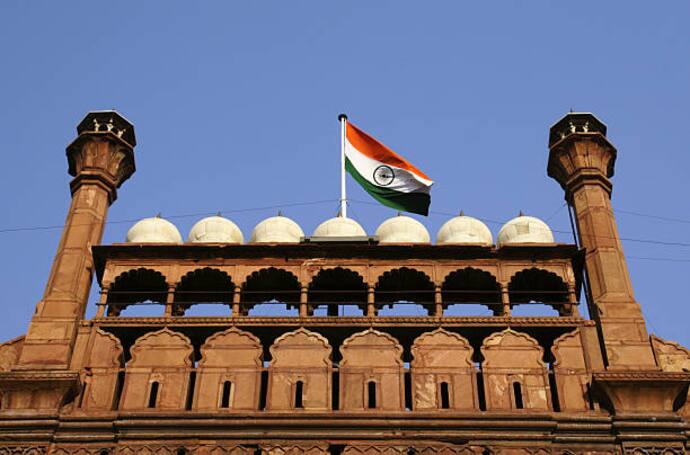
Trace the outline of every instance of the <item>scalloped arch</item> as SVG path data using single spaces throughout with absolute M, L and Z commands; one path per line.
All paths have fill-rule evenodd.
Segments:
M 484 367 L 492 367 L 487 359 L 486 352 L 497 349 L 506 349 L 502 342 L 510 337 L 515 340 L 523 341 L 525 343 L 518 347 L 523 348 L 529 348 L 539 352 L 539 357 L 536 359 L 541 367 L 547 368 L 546 364 L 543 360 L 544 349 L 539 344 L 537 340 L 525 333 L 516 331 L 510 328 L 507 328 L 502 331 L 494 333 L 485 339 L 480 349 L 481 353 L 485 360 L 482 365 Z
M 175 343 L 171 343 L 171 341 L 175 341 L 179 347 L 186 347 L 188 352 L 183 359 L 185 366 L 191 366 L 192 364 L 193 346 L 190 340 L 184 335 L 178 332 L 170 330 L 167 327 L 160 330 L 148 333 L 137 339 L 130 349 L 131 358 L 127 366 L 135 366 L 138 360 L 137 355 L 140 351 L 148 346 L 154 346 L 158 345 L 152 342 L 158 339 L 163 339 L 167 338 L 169 341 L 160 343 L 159 346 L 176 347 Z
M 254 335 L 252 333 L 241 330 L 235 327 L 232 327 L 224 331 L 218 332 L 209 337 L 200 348 L 201 358 L 199 365 L 201 367 L 205 366 L 207 358 L 207 350 L 217 348 L 223 345 L 223 341 L 229 341 L 229 339 L 242 339 L 246 340 L 246 343 L 240 346 L 253 347 L 257 349 L 257 354 L 254 360 L 257 367 L 262 367 L 263 346 L 260 340 Z
M 376 338 L 387 340 L 397 353 L 396 361 L 401 367 L 403 364 L 401 357 L 403 352 L 403 349 L 398 340 L 390 334 L 376 330 L 372 328 L 354 334 L 345 339 L 339 349 L 342 357 L 341 367 L 346 365 L 347 363 L 346 355 L 348 346 L 357 346 L 357 341 L 361 340 L 373 334 Z
M 450 344 L 467 349 L 467 355 L 464 360 L 468 367 L 474 367 L 474 362 L 472 362 L 472 358 L 474 350 L 467 339 L 456 333 L 448 331 L 442 328 L 438 328 L 434 330 L 424 333 L 415 339 L 411 347 L 411 351 L 413 358 L 410 365 L 413 365 L 417 359 L 419 350 L 427 343 L 434 339 L 443 338 L 450 340 L 451 343 L 437 345 L 430 343 L 431 346 L 437 346 L 441 349 L 446 348 Z
M 269 349 L 271 356 L 270 366 L 274 365 L 276 358 L 276 348 L 280 348 L 281 343 L 287 343 L 290 339 L 302 336 L 309 340 L 313 340 L 315 345 L 319 344 L 323 347 L 327 349 L 328 355 L 323 360 L 325 366 L 331 367 L 332 347 L 327 338 L 317 332 L 310 331 L 302 327 L 299 328 L 299 329 L 289 332 L 283 334 L 275 340 Z

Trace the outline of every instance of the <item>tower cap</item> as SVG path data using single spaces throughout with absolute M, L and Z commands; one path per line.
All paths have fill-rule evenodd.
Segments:
M 587 112 L 569 112 L 559 120 L 550 128 L 549 141 L 549 148 L 570 134 L 579 133 L 599 133 L 606 138 L 607 126 L 591 113 Z
M 133 124 L 122 115 L 114 110 L 105 110 L 101 111 L 92 111 L 86 114 L 84 118 L 77 126 L 77 131 L 79 135 L 91 132 L 105 133 L 110 132 L 124 141 L 128 143 L 132 147 L 136 146 L 136 139 Z

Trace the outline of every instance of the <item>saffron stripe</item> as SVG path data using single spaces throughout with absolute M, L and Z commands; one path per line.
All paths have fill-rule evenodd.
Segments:
M 381 143 L 377 140 L 361 130 L 348 121 L 346 135 L 347 139 L 354 148 L 364 155 L 372 159 L 388 165 L 398 167 L 409 171 L 428 181 L 432 180 L 420 170 L 402 157 Z

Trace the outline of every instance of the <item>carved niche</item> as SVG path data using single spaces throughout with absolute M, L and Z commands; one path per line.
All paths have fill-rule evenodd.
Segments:
M 589 390 L 591 379 L 586 366 L 583 347 L 579 329 L 557 337 L 551 349 L 555 359 L 553 366 L 560 407 L 561 411 L 586 411 L 590 409 Z
M 233 327 L 223 332 L 217 333 L 207 339 L 201 349 L 201 358 L 197 372 L 194 408 L 200 410 L 231 410 L 235 409 L 252 410 L 258 410 L 261 379 L 263 349 L 260 340 L 251 334 Z
M 658 366 L 665 372 L 690 372 L 690 350 L 682 346 L 675 342 L 665 340 L 652 334 L 651 339 L 652 345 Z M 690 394 L 685 398 L 685 403 L 678 412 L 684 416 L 690 415 L 690 406 L 687 404 L 690 399 Z
M 407 446 L 401 445 L 385 445 L 363 444 L 354 444 L 345 447 L 343 451 L 343 455 L 407 455 L 409 450 Z
M 46 453 L 46 447 L 36 446 L 30 446 L 0 446 L 0 455 L 42 455 Z
M 329 454 L 327 445 L 325 445 L 314 443 L 303 443 L 299 444 L 289 443 L 278 444 L 264 445 L 260 446 L 261 452 L 262 455 L 325 455 Z
M 132 357 L 127 365 L 120 409 L 126 410 L 154 408 L 163 409 L 184 409 L 192 364 L 193 347 L 189 339 L 183 335 L 165 328 L 161 330 L 147 334 L 138 339 L 131 349 Z
M 403 350 L 397 340 L 390 335 L 371 329 L 352 335 L 344 341 L 340 349 L 342 356 L 342 360 L 340 364 L 340 405 L 343 410 L 404 410 L 404 369 L 401 357 Z
M 485 340 L 481 348 L 481 352 L 484 359 L 482 367 L 487 410 L 514 409 L 539 409 L 546 410 L 550 409 L 550 395 L 547 366 L 543 361 L 543 349 L 536 340 L 526 334 L 507 329 L 492 335 Z
M 473 350 L 468 341 L 459 335 L 440 328 L 431 332 L 427 332 L 416 339 L 411 349 L 413 358 L 410 364 L 411 370 L 413 394 L 413 409 L 417 410 L 436 409 L 446 409 L 465 410 L 478 409 L 478 402 L 476 390 L 476 376 L 477 370 L 472 361 Z
M 83 410 L 109 410 L 114 409 L 114 401 L 119 371 L 123 364 L 123 349 L 119 340 L 113 335 L 99 329 L 94 332 L 93 344 L 84 365 L 82 397 L 81 401 Z
M 331 409 L 332 348 L 326 338 L 319 334 L 302 328 L 286 333 L 279 337 L 270 348 L 272 359 L 269 365 L 268 393 L 266 405 L 267 410 L 327 410 Z

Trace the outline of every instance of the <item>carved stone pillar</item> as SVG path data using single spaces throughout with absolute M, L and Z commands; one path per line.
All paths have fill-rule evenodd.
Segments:
M 232 308 L 232 317 L 239 317 L 241 314 L 241 286 L 237 285 L 234 289 L 233 295 Z
M 502 311 L 502 316 L 510 316 L 511 312 L 509 292 L 509 288 L 507 284 L 501 284 Z
M 375 317 L 377 314 L 375 303 L 375 287 L 370 285 L 367 289 L 367 298 L 366 317 Z
M 609 179 L 613 174 L 617 151 L 606 137 L 606 126 L 590 113 L 569 113 L 550 129 L 548 175 L 557 180 L 565 191 L 566 199 L 574 208 L 580 242 L 586 250 L 586 266 L 593 300 L 590 314 L 600 325 L 603 345 L 610 369 L 656 369 L 655 362 L 641 310 L 633 295 L 632 287 L 610 200 L 612 184 Z
M 435 286 L 435 290 L 434 297 L 435 297 L 434 316 L 439 318 L 443 316 L 442 290 L 441 286 Z
M 83 318 L 91 284 L 94 265 L 90 246 L 100 243 L 109 206 L 117 197 L 116 189 L 135 172 L 133 149 L 136 143 L 132 124 L 114 111 L 90 112 L 77 127 L 78 137 L 67 148 L 69 172 L 74 178 L 70 184 L 72 199 L 63 232 L 44 293 L 30 324 L 18 366 L 22 369 L 39 369 L 68 368 L 79 320 Z
M 306 317 L 309 315 L 308 300 L 308 287 L 302 285 L 300 294 L 299 315 L 301 317 Z

